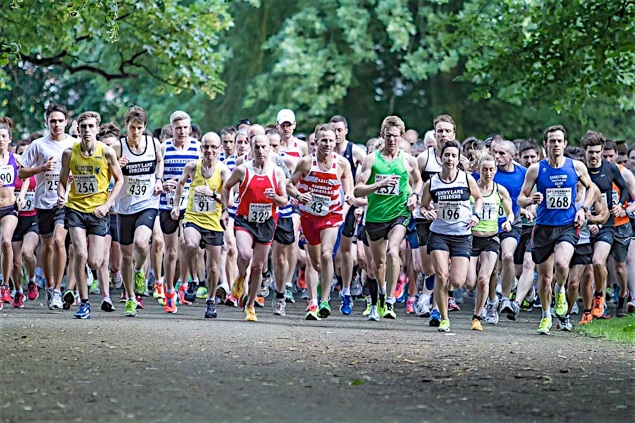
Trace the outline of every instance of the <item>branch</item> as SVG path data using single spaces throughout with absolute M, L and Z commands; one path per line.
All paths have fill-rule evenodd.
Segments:
M 23 60 L 24 60 L 38 66 L 57 66 L 68 71 L 72 74 L 84 71 L 92 72 L 101 76 L 108 80 L 125 79 L 130 77 L 133 75 L 120 69 L 121 72 L 117 74 L 111 73 L 97 67 L 90 65 L 73 66 L 61 60 L 64 57 L 69 56 L 68 52 L 64 51 L 53 57 L 47 58 L 39 58 L 33 55 L 26 55 L 22 56 Z

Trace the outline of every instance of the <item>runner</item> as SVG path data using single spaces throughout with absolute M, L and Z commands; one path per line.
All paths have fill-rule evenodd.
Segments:
M 374 269 L 378 284 L 378 298 L 371 297 L 372 304 L 368 319 L 376 321 L 381 317 L 396 319 L 394 308 L 395 301 L 394 292 L 401 268 L 399 255 L 401 243 L 405 237 L 411 213 L 420 195 L 422 183 L 415 158 L 399 150 L 400 141 L 405 131 L 405 125 L 398 116 L 388 116 L 382 123 L 380 132 L 385 141 L 383 148 L 365 158 L 354 192 L 355 197 L 368 197 L 368 204 L 365 218 L 366 232 L 369 241 Z
M 219 265 L 226 222 L 228 218 L 226 203 L 221 202 L 221 194 L 224 183 L 229 179 L 230 173 L 229 169 L 217 159 L 221 146 L 221 139 L 216 133 L 210 132 L 203 136 L 201 146 L 202 158 L 195 162 L 191 162 L 186 165 L 176 188 L 175 198 L 179 198 L 187 181 L 191 179 L 188 202 L 184 217 L 184 238 L 186 245 L 186 254 L 189 270 L 192 275 L 196 275 L 198 266 L 197 259 L 200 248 L 204 248 L 207 254 L 206 261 L 207 279 L 208 285 L 205 318 L 217 318 L 215 298 L 216 288 L 219 278 Z M 178 220 L 180 216 L 180 205 L 174 204 L 171 215 L 174 220 Z M 177 299 L 173 291 L 166 301 Z M 177 311 L 175 305 L 173 313 Z M 192 281 L 197 282 L 195 277 Z
M 542 317 L 537 333 L 548 334 L 552 324 L 552 320 L 549 308 L 551 300 L 551 282 L 555 271 L 556 315 L 565 316 L 568 306 L 564 287 L 569 271 L 569 265 L 574 252 L 574 248 L 579 238 L 577 231 L 584 223 L 586 212 L 593 201 L 592 197 L 585 198 L 582 208 L 576 211 L 575 204 L 576 186 L 579 179 L 585 188 L 589 189 L 591 182 L 585 165 L 581 162 L 564 157 L 564 150 L 567 145 L 566 130 L 562 125 L 556 125 L 545 129 L 543 142 L 547 150 L 547 158 L 529 167 L 518 201 L 519 207 L 526 207 L 532 204 L 537 204 L 537 215 L 532 242 L 532 258 L 538 266 L 538 284 L 542 310 Z M 538 189 L 533 193 L 534 185 Z
M 65 150 L 73 146 L 78 141 L 64 133 L 67 122 L 67 112 L 65 107 L 50 102 L 46 112 L 46 123 L 50 134 L 31 143 L 20 159 L 22 166 L 17 174 L 19 178 L 24 180 L 36 176 L 35 197 L 35 204 L 39 230 L 42 247 L 40 257 L 47 288 L 46 295 L 48 309 L 63 309 L 61 286 L 67 261 L 66 246 L 66 238 L 68 231 L 64 227 L 64 210 L 57 206 L 57 188 L 60 172 L 62 155 Z
M 287 185 L 288 193 L 300 202 L 301 223 L 307 243 L 306 247 L 310 258 L 310 264 L 320 275 L 320 280 L 322 297 L 318 307 L 317 285 L 309 283 L 310 306 L 306 316 L 306 320 L 318 320 L 330 316 L 331 310 L 329 302 L 333 277 L 333 249 L 339 233 L 339 228 L 343 223 L 343 218 L 354 199 L 351 194 L 353 190 L 353 181 L 348 160 L 334 152 L 336 144 L 336 127 L 329 124 L 316 126 L 315 133 L 317 144 L 317 153 L 301 159 Z M 349 291 L 348 300 L 352 303 Z
M 227 203 L 232 188 L 239 183 L 239 195 L 237 211 L 234 224 L 236 232 L 239 274 L 238 279 L 233 283 L 242 286 L 247 275 L 247 270 L 251 263 L 249 282 L 248 298 L 244 302 L 246 321 L 257 321 L 254 304 L 262 279 L 262 272 L 273 240 L 276 222 L 278 217 L 278 207 L 283 207 L 288 203 L 284 173 L 280 168 L 274 166 L 269 163 L 269 138 L 265 135 L 257 135 L 252 139 L 253 159 L 237 167 L 223 187 L 223 204 Z
M 479 224 L 479 216 L 483 216 L 483 203 L 481 193 L 477 184 L 473 177 L 458 168 L 460 161 L 460 145 L 455 141 L 447 141 L 441 150 L 442 168 L 441 172 L 433 176 L 424 186 L 421 201 L 422 215 L 425 219 L 432 220 L 428 245 L 428 250 L 431 256 L 436 276 L 434 292 L 441 319 L 437 331 L 450 332 L 450 323 L 448 317 L 448 289 L 451 287 L 455 289 L 462 287 L 466 280 L 472 248 L 472 229 Z M 474 209 L 470 204 L 470 194 L 474 200 Z M 432 201 L 439 208 L 432 210 Z
M 296 118 L 294 112 L 289 109 L 283 109 L 278 112 L 276 121 L 277 123 L 277 128 L 282 134 L 281 150 L 287 154 L 299 158 L 309 154 L 307 143 L 294 136 L 293 133 L 296 127 Z
M 70 263 L 74 267 L 81 303 L 79 308 L 73 317 L 79 319 L 90 319 L 91 309 L 88 300 L 88 288 L 86 280 L 86 263 L 91 268 L 97 270 L 99 280 L 108 281 L 108 265 L 104 260 L 104 238 L 109 232 L 109 221 L 108 212 L 122 188 L 123 178 L 114 150 L 97 140 L 101 118 L 97 112 L 84 112 L 77 118 L 81 141 L 63 152 L 62 166 L 57 189 L 59 208 L 64 207 L 67 225 L 75 251 L 75 260 Z M 114 176 L 115 182 L 112 194 L 108 195 L 110 175 Z M 70 172 L 73 177 L 67 194 L 67 185 Z M 111 300 L 109 309 L 102 307 L 106 312 L 114 310 Z M 108 292 L 104 292 L 105 302 L 108 298 Z
M 162 192 L 163 161 L 160 143 L 151 136 L 143 135 L 147 124 L 147 114 L 141 107 L 133 106 L 126 113 L 124 119 L 127 135 L 113 146 L 119 161 L 123 175 L 123 190 L 116 203 L 115 211 L 118 215 L 119 225 L 119 238 L 122 254 L 122 269 L 123 281 L 126 291 L 125 316 L 132 317 L 137 316 L 137 308 L 143 308 L 142 297 L 146 288 L 143 267 L 150 250 L 150 241 L 159 207 L 159 196 Z M 166 311 L 170 312 L 167 304 L 171 301 L 166 301 Z M 173 294 L 172 303 L 176 299 Z

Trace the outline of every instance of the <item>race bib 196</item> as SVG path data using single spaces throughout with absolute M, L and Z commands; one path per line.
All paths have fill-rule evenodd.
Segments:
M 97 180 L 95 175 L 74 175 L 73 180 L 75 194 L 80 195 L 91 195 L 97 193 Z
M 11 165 L 2 165 L 4 166 L 0 166 L 0 184 L 4 186 L 14 184 L 15 168 Z
M 195 191 L 193 201 L 193 208 L 194 212 L 201 213 L 216 213 L 217 201 L 213 197 L 204 195 L 196 192 Z
M 57 190 L 60 174 L 56 172 L 45 172 L 45 186 L 47 191 Z
M 266 204 L 252 203 L 249 207 L 249 213 L 247 221 L 255 223 L 263 223 L 267 221 L 271 217 L 272 213 L 272 204 Z
M 571 188 L 547 188 L 546 191 L 547 209 L 551 209 L 566 210 L 571 206 L 571 202 L 572 192 Z
M 331 199 L 329 196 L 315 194 L 311 194 L 311 199 L 305 206 L 305 211 L 311 214 L 318 216 L 323 216 L 327 215 L 330 207 Z
M 131 177 L 127 179 L 127 180 L 125 193 L 130 196 L 144 196 L 149 193 L 150 189 L 151 181 L 148 179 L 133 178 Z
M 460 217 L 460 212 L 461 204 L 456 202 L 447 201 L 445 202 L 439 202 L 439 210 L 441 219 L 448 221 L 458 221 Z
M 400 176 L 397 176 L 395 185 L 389 186 L 385 186 L 378 189 L 374 194 L 390 196 L 395 196 L 399 195 Z M 375 174 L 375 183 L 378 183 L 385 179 L 390 178 L 396 175 L 387 175 Z

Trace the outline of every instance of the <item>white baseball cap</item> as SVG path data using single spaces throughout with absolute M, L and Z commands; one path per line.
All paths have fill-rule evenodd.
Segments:
M 293 111 L 289 109 L 283 109 L 278 112 L 276 120 L 278 124 L 281 124 L 287 122 L 292 124 L 296 123 L 296 120 L 295 115 Z

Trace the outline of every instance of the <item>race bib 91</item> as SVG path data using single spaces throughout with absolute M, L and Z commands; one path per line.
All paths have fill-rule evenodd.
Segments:
M 572 191 L 570 187 L 568 188 L 547 188 L 546 191 L 547 209 L 551 209 L 564 210 L 568 209 L 571 205 Z
M 217 201 L 213 197 L 204 195 L 199 193 L 194 193 L 193 204 L 193 208 L 194 212 L 201 213 L 215 213 L 217 206 Z

